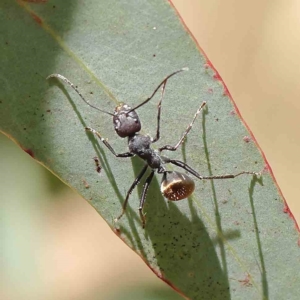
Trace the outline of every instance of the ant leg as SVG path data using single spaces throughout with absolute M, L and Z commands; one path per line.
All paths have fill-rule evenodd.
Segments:
M 142 194 L 140 202 L 139 210 L 140 216 L 142 223 L 142 227 L 145 228 L 145 222 L 146 222 L 145 218 L 145 214 L 143 214 L 143 207 L 145 202 L 146 196 L 147 191 L 152 180 L 154 175 L 154 170 L 152 170 L 151 174 L 148 176 L 146 180 L 144 185 Z
M 261 174 L 261 172 L 257 172 L 243 171 L 239 173 L 235 174 L 213 175 L 215 176 L 202 176 L 197 172 L 189 166 L 183 162 L 182 162 L 178 160 L 168 159 L 164 161 L 167 163 L 171 163 L 184 169 L 196 177 L 202 180 L 205 179 L 227 179 L 234 178 L 243 174 L 246 174 L 260 176 Z
M 167 81 L 165 81 L 162 87 L 162 91 L 160 100 L 158 104 L 158 108 L 157 121 L 157 129 L 156 136 L 153 140 L 152 138 L 152 143 L 154 143 L 159 140 L 160 136 L 160 123 L 161 107 L 162 99 L 163 99 L 165 91 L 165 88 Z
M 206 103 L 204 100 L 201 105 L 197 111 L 196 112 L 192 121 L 188 126 L 186 130 L 183 134 L 181 138 L 178 143 L 174 146 L 168 145 L 162 146 L 164 147 L 159 148 L 159 151 L 167 150 L 172 151 L 176 151 L 178 147 L 182 144 L 187 135 L 191 129 L 198 115 L 199 115 L 203 108 L 206 104 Z
M 94 133 L 104 144 L 112 153 L 114 156 L 119 157 L 131 157 L 135 155 L 129 152 L 118 154 L 116 154 L 116 153 L 112 147 L 108 142 L 108 141 L 101 136 L 97 131 L 89 127 L 86 127 L 85 130 Z
M 116 223 L 124 214 L 125 213 L 129 198 L 133 190 L 137 185 L 145 173 L 148 167 L 148 165 L 145 165 L 140 173 L 136 178 L 132 184 L 128 191 L 124 202 L 122 212 L 115 220 Z

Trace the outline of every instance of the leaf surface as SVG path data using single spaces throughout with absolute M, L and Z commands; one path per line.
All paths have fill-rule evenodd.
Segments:
M 0 130 L 14 140 L 26 151 L 84 197 L 131 248 L 136 251 L 156 274 L 189 299 L 298 299 L 296 292 L 300 282 L 298 267 L 300 257 L 295 226 L 288 215 L 283 213 L 284 202 L 270 173 L 266 170 L 261 178 L 244 175 L 233 180 L 197 181 L 195 192 L 189 199 L 174 203 L 165 201 L 160 192 L 160 175 L 155 176 L 148 193 L 144 210 L 147 218 L 146 228 L 142 229 L 137 209 L 143 181 L 132 194 L 127 212 L 117 225 L 112 221 L 119 215 L 127 191 L 143 166 L 139 158 L 127 159 L 115 158 L 101 142 L 83 129 L 87 126 L 93 127 L 106 136 L 117 153 L 127 152 L 127 141 L 118 137 L 114 132 L 111 118 L 87 106 L 71 88 L 53 79 L 46 81 L 46 76 L 58 72 L 73 82 L 93 105 L 111 112 L 120 101 L 135 106 L 150 95 L 165 76 L 182 67 L 189 67 L 190 71 L 178 74 L 168 81 L 162 108 L 161 138 L 156 147 L 177 142 L 203 100 L 207 101 L 207 108 L 198 118 L 185 144 L 175 152 L 165 153 L 170 157 L 184 161 L 203 175 L 218 175 L 243 171 L 260 171 L 267 166 L 253 138 L 243 124 L 219 76 L 180 21 L 173 7 L 166 1 L 157 0 L 105 1 L 53 1 L 31 4 L 20 1 L 3 0 L 0 5 L 1 53 Z M 158 95 L 138 111 L 142 122 L 142 133 L 155 136 Z M 97 155 L 103 170 L 98 175 L 93 159 Z

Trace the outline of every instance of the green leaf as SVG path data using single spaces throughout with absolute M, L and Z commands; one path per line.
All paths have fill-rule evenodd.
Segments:
M 196 190 L 191 198 L 174 203 L 167 202 L 160 193 L 160 176 L 156 175 L 148 193 L 144 210 L 147 214 L 146 228 L 142 229 L 137 209 L 142 188 L 142 184 L 132 193 L 126 215 L 116 225 L 113 220 L 119 215 L 127 191 L 144 164 L 137 158 L 129 159 L 115 158 L 101 142 L 83 130 L 85 126 L 93 127 L 106 136 L 117 153 L 127 152 L 127 141 L 118 137 L 114 132 L 111 118 L 87 106 L 70 87 L 55 80 L 46 81 L 46 77 L 52 73 L 61 73 L 73 82 L 93 105 L 111 112 L 120 100 L 134 106 L 149 96 L 165 76 L 182 67 L 189 67 L 190 71 L 176 75 L 168 81 L 162 109 L 162 131 L 158 146 L 176 143 L 202 102 L 207 100 L 207 109 L 197 120 L 184 146 L 176 152 L 167 153 L 170 157 L 182 160 L 204 175 L 217 175 L 244 171 L 260 171 L 267 166 L 253 138 L 241 121 L 220 78 L 182 24 L 169 2 L 160 0 L 103 1 L 51 1 L 41 4 L 30 4 L 20 1 L 2 0 L 0 6 L 1 33 L 0 38 L 1 55 L 0 130 L 14 140 L 26 151 L 84 197 L 96 209 L 112 228 L 149 266 L 159 277 L 190 299 L 298 299 L 300 252 L 297 243 L 298 234 L 288 215 L 283 213 L 284 201 L 267 167 L 261 178 L 244 175 L 232 180 L 196 181 Z M 138 111 L 142 122 L 142 133 L 155 135 L 158 96 Z M 102 167 L 100 176 L 95 169 L 94 156 L 99 156 Z

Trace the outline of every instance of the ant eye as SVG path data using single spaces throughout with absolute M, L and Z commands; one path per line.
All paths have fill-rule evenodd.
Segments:
M 141 127 L 141 124 L 139 118 L 137 114 L 134 110 L 130 112 L 131 108 L 126 104 L 121 103 L 121 104 L 116 107 L 115 110 L 113 118 L 113 122 L 115 130 L 118 135 L 123 138 L 132 136 L 136 133 L 140 131 Z
M 161 191 L 164 196 L 165 197 L 169 200 L 174 201 L 176 201 L 184 199 L 190 196 L 193 192 L 195 188 L 195 183 L 188 175 L 177 172 L 173 171 L 175 172 L 165 172 L 162 179 L 161 187 Z

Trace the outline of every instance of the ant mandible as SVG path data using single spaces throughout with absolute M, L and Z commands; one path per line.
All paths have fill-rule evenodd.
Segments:
M 143 228 L 145 227 L 145 216 L 143 212 L 143 207 L 145 202 L 147 191 L 152 180 L 155 172 L 163 175 L 161 185 L 161 192 L 168 200 L 175 201 L 181 200 L 190 196 L 193 192 L 195 188 L 195 183 L 188 175 L 175 171 L 167 171 L 164 165 L 170 163 L 179 167 L 201 180 L 206 179 L 225 179 L 234 178 L 243 174 L 259 175 L 259 173 L 244 171 L 237 174 L 228 174 L 216 176 L 202 176 L 184 162 L 162 156 L 161 152 L 166 150 L 171 151 L 176 151 L 183 142 L 190 131 L 196 119 L 206 104 L 204 100 L 196 112 L 192 120 L 179 140 L 174 146 L 170 145 L 166 145 L 156 150 L 152 149 L 151 145 L 160 139 L 160 126 L 161 106 L 165 91 L 166 84 L 169 78 L 180 72 L 188 70 L 188 68 L 183 68 L 172 73 L 163 79 L 163 80 L 149 97 L 141 103 L 133 108 L 124 103 L 120 103 L 115 109 L 113 114 L 102 110 L 90 104 L 73 84 L 65 77 L 59 74 L 51 74 L 46 78 L 58 78 L 72 87 L 86 104 L 95 109 L 113 117 L 113 123 L 116 133 L 122 138 L 128 138 L 128 152 L 117 154 L 107 140 L 101 136 L 101 134 L 92 128 L 86 126 L 85 130 L 91 132 L 97 136 L 115 157 L 132 157 L 136 155 L 146 162 L 145 165 L 128 190 L 123 206 L 122 212 L 114 221 L 118 221 L 125 213 L 129 198 L 133 190 L 140 181 L 149 167 L 153 170 L 145 181 L 140 200 L 139 212 Z M 161 95 L 158 105 L 156 137 L 153 138 L 147 135 L 143 135 L 138 133 L 141 129 L 141 124 L 136 110 L 150 101 L 161 87 Z

